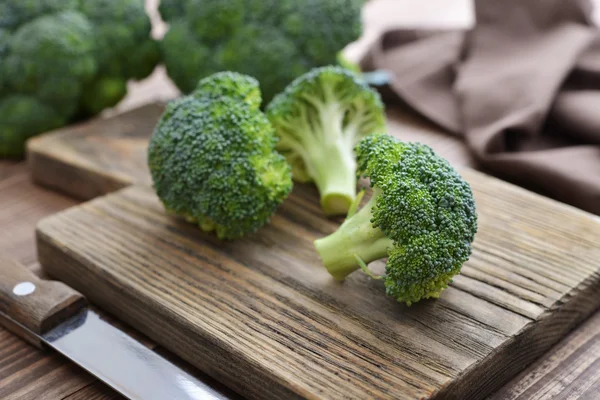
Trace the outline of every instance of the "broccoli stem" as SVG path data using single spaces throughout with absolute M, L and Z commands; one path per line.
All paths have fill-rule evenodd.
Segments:
M 315 167 L 313 178 L 320 194 L 321 204 L 324 213 L 328 215 L 342 215 L 347 213 L 356 196 L 356 163 L 353 157 L 352 151 L 347 151 L 341 144 L 331 146 L 324 146 L 318 152 L 318 154 L 313 153 L 311 157 Z
M 374 228 L 371 222 L 372 216 L 372 209 L 380 192 L 376 188 L 372 197 L 364 207 L 348 219 L 333 233 L 326 237 L 318 239 L 314 242 L 315 247 L 329 273 L 337 280 L 343 280 L 351 273 L 361 268 L 357 257 L 367 264 L 371 262 L 388 256 L 388 252 L 393 246 L 393 241 L 385 236 L 379 228 Z
M 304 142 L 304 146 L 309 149 L 308 156 L 309 160 L 308 165 L 309 173 L 315 182 L 320 194 L 322 208 L 326 215 L 342 215 L 347 213 L 349 208 L 356 196 L 356 164 L 353 147 L 355 133 L 353 127 L 344 130 L 343 123 L 345 112 L 334 100 L 324 103 L 315 100 L 314 104 L 319 111 L 318 117 L 313 126 L 313 136 Z

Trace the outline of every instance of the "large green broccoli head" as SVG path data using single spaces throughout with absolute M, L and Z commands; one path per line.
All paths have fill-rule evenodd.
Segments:
M 131 78 L 141 78 L 149 74 L 157 63 L 159 55 L 158 44 L 149 37 L 150 29 L 149 19 L 145 13 L 143 0 L 108 0 L 89 2 L 73 0 L 25 1 L 19 0 L 3 0 L 0 5 L 0 101 L 3 105 L 0 111 L 15 110 L 26 114 L 20 115 L 0 115 L 3 127 L 0 133 L 1 156 L 19 156 L 23 154 L 25 140 L 38 133 L 61 126 L 76 118 L 88 117 L 116 104 L 126 94 L 126 81 Z M 34 114 L 27 113 L 38 108 L 45 111 Z
M 258 84 L 250 78 L 235 74 L 217 74 L 201 80 L 196 91 L 170 103 L 160 120 L 150 141 L 148 152 L 148 161 L 156 192 L 168 211 L 198 224 L 204 231 L 215 231 L 220 239 L 235 239 L 256 231 L 267 223 L 279 204 L 287 197 L 292 188 L 291 173 L 285 159 L 274 150 L 276 139 L 272 126 L 262 112 L 256 107 Z
M 230 70 L 254 76 L 259 80 L 265 102 L 269 101 L 293 79 L 314 67 L 336 63 L 338 53 L 349 43 L 357 39 L 361 33 L 361 12 L 362 0 L 185 0 L 181 1 L 161 0 L 160 9 L 161 15 L 171 25 L 162 42 L 163 55 L 168 74 L 184 93 L 191 92 L 200 78 L 222 70 Z
M 328 214 L 345 214 L 356 195 L 356 164 L 354 152 L 355 145 L 365 136 L 386 129 L 384 106 L 378 93 L 352 71 L 338 66 L 317 67 L 297 78 L 271 101 L 266 111 L 280 138 L 277 149 L 285 155 L 293 170 L 294 179 L 301 182 L 314 181 L 319 189 L 324 211 Z
M 409 303 L 423 298 L 437 297 L 470 257 L 472 241 L 477 230 L 477 217 L 474 198 L 469 185 L 446 160 L 439 156 L 428 146 L 417 143 L 404 143 L 388 135 L 372 135 L 362 140 L 357 147 L 358 170 L 361 175 L 368 177 L 376 192 L 376 198 L 372 210 L 372 225 L 382 231 L 393 243 L 386 266 L 385 284 L 388 295 Z

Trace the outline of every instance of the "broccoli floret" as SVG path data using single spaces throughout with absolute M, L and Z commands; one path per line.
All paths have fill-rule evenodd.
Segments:
M 161 43 L 162 55 L 168 75 L 175 84 L 183 93 L 188 94 L 194 90 L 200 78 L 207 75 L 220 71 L 213 59 L 214 55 L 211 48 L 202 43 L 191 30 L 188 21 L 182 19 L 178 19 L 172 22 Z M 202 71 L 211 71 L 211 73 L 204 74 Z
M 244 101 L 253 110 L 259 110 L 262 99 L 258 81 L 254 78 L 250 76 L 228 71 L 223 71 L 212 75 L 209 79 L 202 79 L 196 87 L 195 95 L 202 98 L 209 98 L 213 99 L 225 96 Z
M 292 188 L 291 171 L 284 158 L 275 151 L 276 136 L 267 118 L 255 105 L 260 102 L 258 82 L 249 77 L 232 73 L 221 73 L 203 79 L 193 93 L 169 103 L 151 138 L 148 150 L 148 161 L 156 193 L 169 212 L 198 224 L 203 231 L 215 231 L 219 239 L 235 239 L 256 231 L 268 222 L 278 206 L 288 195 Z M 219 96 L 219 86 L 222 90 Z
M 267 115 L 280 138 L 276 148 L 285 155 L 292 166 L 294 179 L 301 182 L 314 181 L 320 193 L 322 208 L 327 215 L 345 214 L 356 197 L 356 162 L 354 152 L 355 145 L 366 135 L 385 129 L 385 117 L 383 104 L 378 93 L 372 89 L 355 74 L 340 67 L 328 66 L 316 68 L 295 80 L 267 106 Z
M 105 77 L 93 81 L 88 84 L 82 94 L 80 101 L 80 106 L 87 111 L 83 114 L 79 114 L 80 119 L 85 115 L 93 115 L 99 113 L 110 104 L 115 105 L 127 94 L 127 82 L 120 78 L 113 78 Z
M 20 95 L 5 97 L 0 99 L 0 156 L 5 157 L 20 157 L 26 140 L 37 132 L 50 130 L 59 127 L 66 122 L 54 109 L 43 104 L 33 97 Z
M 473 195 L 469 185 L 450 164 L 424 144 L 402 142 L 386 134 L 375 134 L 364 138 L 357 147 L 358 171 L 362 176 L 370 178 L 372 195 L 367 204 L 355 213 L 355 204 L 346 219 L 337 231 L 326 237 L 316 240 L 314 244 L 326 268 L 333 277 L 340 280 L 359 268 L 372 275 L 366 266 L 369 262 L 388 257 L 383 277 L 387 295 L 409 305 L 422 299 L 438 297 L 451 281 L 471 255 L 473 242 L 477 229 L 477 214 Z
M 178 18 L 185 16 L 185 9 L 186 1 L 178 0 L 160 0 L 158 10 L 161 17 L 164 21 L 169 23 L 173 21 Z
M 359 38 L 361 33 L 361 13 L 362 1 L 356 0 L 184 0 L 177 2 L 170 0 L 162 0 L 159 9 L 163 17 L 171 25 L 162 42 L 163 58 L 169 75 L 182 92 L 187 93 L 192 91 L 198 79 L 222 70 L 230 70 L 256 77 L 260 83 L 265 105 L 295 77 L 307 72 L 314 67 L 337 63 L 337 53 L 348 44 Z
M 0 59 L 1 80 L 0 85 L 0 100 L 4 105 L 4 112 L 2 124 L 4 130 L 1 134 L 0 147 L 0 157 L 18 157 L 22 155 L 26 139 L 45 130 L 56 127 L 58 123 L 64 124 L 77 108 L 83 85 L 92 79 L 96 71 L 96 65 L 93 53 L 93 36 L 89 21 L 79 13 L 72 11 L 66 11 L 40 17 L 19 27 L 9 38 L 9 42 L 3 51 L 5 56 Z M 17 114 L 10 116 L 7 110 L 18 110 Z
M 11 30 L 15 29 L 19 26 L 36 18 L 42 16 L 47 15 L 61 11 L 72 10 L 76 10 L 79 5 L 80 0 L 2 0 L 0 3 L 0 28 Z
M 81 2 L 80 10 L 91 22 L 93 29 L 95 45 L 95 58 L 98 64 L 98 70 L 94 82 L 85 88 L 87 98 L 95 97 L 93 102 L 87 101 L 83 102 L 79 111 L 79 115 L 87 116 L 96 114 L 103 109 L 116 105 L 126 94 L 126 90 L 119 92 L 114 89 L 125 87 L 129 78 L 143 79 L 151 73 L 160 60 L 160 45 L 150 37 L 151 27 L 150 21 L 145 12 L 143 0 L 96 0 Z M 103 83 L 107 83 L 109 87 L 103 87 Z
M 282 89 L 281 81 L 290 82 L 296 77 L 306 72 L 307 64 L 300 55 L 295 43 L 288 36 L 282 35 L 277 29 L 255 25 L 248 25 L 238 29 L 230 39 L 215 56 L 218 64 L 227 65 L 229 69 L 236 71 L 243 70 L 245 74 L 261 78 L 260 83 L 261 92 L 266 99 L 271 99 Z M 274 66 L 285 65 L 285 68 L 274 73 Z M 248 59 L 252 59 L 253 63 L 248 63 Z M 249 41 L 250 36 L 253 40 Z
M 283 30 L 288 36 L 299 39 L 304 53 L 314 62 L 314 66 L 321 66 L 335 63 L 335 57 L 345 44 L 352 42 L 362 34 L 362 24 L 358 12 L 363 4 L 363 0 L 340 0 L 334 1 L 312 0 L 299 1 L 291 1 L 283 2 L 287 5 L 283 23 Z
M 64 124 L 94 115 L 106 108 L 114 105 L 125 96 L 128 78 L 140 79 L 150 74 L 159 60 L 160 52 L 158 43 L 150 38 L 150 21 L 145 12 L 143 0 L 107 0 L 91 1 L 69 0 L 1 0 L 0 5 L 0 101 L 10 98 L 29 98 L 30 103 L 39 105 L 19 108 L 33 110 L 40 108 L 46 111 L 30 116 L 31 124 L 26 116 L 10 119 L 10 135 L 21 135 L 21 139 L 0 144 L 6 151 L 0 153 L 0 157 L 8 155 L 19 157 L 23 155 L 25 139 L 41 132 L 31 130 L 56 125 L 57 120 Z M 42 115 L 51 118 L 45 123 L 41 122 Z M 8 149 L 9 144 L 22 147 Z

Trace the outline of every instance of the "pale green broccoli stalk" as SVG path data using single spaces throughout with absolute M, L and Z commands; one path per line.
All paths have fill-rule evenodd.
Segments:
M 477 229 L 477 216 L 474 198 L 470 186 L 447 161 L 438 155 L 430 147 L 417 143 L 404 143 L 386 134 L 376 134 L 364 138 L 357 147 L 358 167 L 359 174 L 369 179 L 373 190 L 369 202 L 354 214 L 356 204 L 338 230 L 326 237 L 316 240 L 314 244 L 326 268 L 335 279 L 342 280 L 361 267 L 369 275 L 374 276 L 367 268 L 367 263 L 388 257 L 383 277 L 377 277 L 383 279 L 387 295 L 409 305 L 422 299 L 438 297 L 451 281 L 471 255 L 473 242 Z
M 335 215 L 346 214 L 356 195 L 357 188 L 356 165 L 354 147 L 366 135 L 385 129 L 385 120 L 384 107 L 379 94 L 349 70 L 333 66 L 316 68 L 295 80 L 267 106 L 267 115 L 280 138 L 276 148 L 285 155 L 292 166 L 294 179 L 301 182 L 314 182 L 319 190 L 322 208 L 326 215 Z
M 235 239 L 256 231 L 268 222 L 278 206 L 286 199 L 292 188 L 291 170 L 283 157 L 275 151 L 276 137 L 273 128 L 258 106 L 261 102 L 258 82 L 253 78 L 232 72 L 221 72 L 208 77 L 200 81 L 195 92 L 169 103 L 151 138 L 148 150 L 148 162 L 155 190 L 168 212 L 197 224 L 205 231 L 214 231 L 219 239 Z
M 200 78 L 222 70 L 231 70 L 256 77 L 260 83 L 263 100 L 267 103 L 293 79 L 314 67 L 335 64 L 337 60 L 337 54 L 348 44 L 358 39 L 362 33 L 361 14 L 363 0 L 161 0 L 159 10 L 162 16 L 169 24 L 169 29 L 162 42 L 163 57 L 168 74 L 183 93 L 191 92 Z

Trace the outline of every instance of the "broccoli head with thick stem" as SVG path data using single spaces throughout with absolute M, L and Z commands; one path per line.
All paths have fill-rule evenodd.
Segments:
M 388 257 L 383 277 L 387 295 L 409 305 L 422 299 L 438 297 L 451 281 L 471 255 L 473 242 L 477 229 L 477 216 L 474 198 L 470 186 L 448 162 L 426 145 L 402 142 L 386 134 L 375 134 L 364 138 L 357 147 L 358 169 L 360 175 L 369 178 L 373 197 L 356 213 L 357 201 L 353 206 L 347 218 L 337 231 L 326 237 L 315 241 L 315 246 L 326 268 L 335 279 L 342 280 L 358 268 L 375 277 L 367 268 L 367 263 Z
M 383 104 L 378 93 L 351 71 L 337 66 L 327 66 L 314 69 L 295 80 L 267 106 L 267 115 L 280 138 L 276 148 L 284 154 L 292 167 L 294 179 L 301 182 L 315 182 L 320 194 L 323 211 L 328 215 L 346 214 L 356 195 L 357 188 L 356 165 L 354 147 L 366 135 L 385 129 L 385 117 Z
M 314 67 L 335 64 L 339 53 L 348 44 L 359 38 L 362 32 L 361 11 L 363 0 L 162 0 L 158 10 L 171 27 L 162 41 L 163 58 L 168 73 L 180 90 L 186 93 L 191 92 L 200 78 L 224 70 L 235 71 L 256 77 L 260 82 L 263 98 L 266 104 L 293 79 Z
M 145 13 L 143 0 L 105 0 L 95 1 L 63 0 L 1 0 L 0 5 L 0 101 L 3 105 L 1 111 L 10 110 L 24 114 L 6 116 L 0 115 L 3 127 L 0 133 L 0 156 L 20 157 L 23 153 L 25 141 L 30 137 L 47 129 L 56 128 L 72 121 L 90 117 L 116 104 L 126 95 L 128 79 L 141 79 L 149 74 L 159 61 L 160 53 L 158 43 L 150 38 L 150 21 Z
M 190 94 L 169 103 L 151 138 L 148 150 L 148 162 L 156 192 L 168 212 L 198 224 L 203 231 L 215 231 L 219 239 L 236 239 L 256 231 L 268 222 L 276 209 L 287 197 L 293 186 L 290 168 L 283 157 L 275 151 L 276 136 L 270 122 L 257 106 L 261 103 L 258 82 L 253 78 L 232 72 L 221 72 L 208 77 L 199 82 L 195 91 Z

